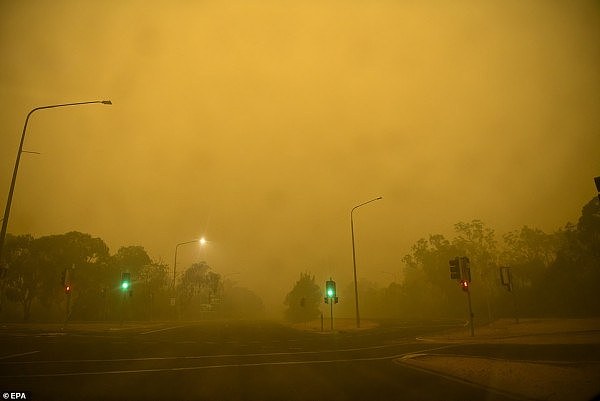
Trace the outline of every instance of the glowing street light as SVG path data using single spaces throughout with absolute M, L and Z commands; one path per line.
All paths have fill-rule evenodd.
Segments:
M 95 101 L 77 102 L 73 103 L 50 105 L 37 107 L 31 110 L 27 115 L 24 125 L 21 138 L 11 182 L 4 215 L 0 232 L 0 261 L 2 257 L 2 253 L 6 235 L 8 222 L 17 175 L 21 154 L 27 152 L 23 150 L 24 141 L 29 118 L 36 111 L 46 109 L 90 104 L 97 104 L 112 105 L 111 100 L 97 100 Z
M 357 278 L 356 270 L 355 249 L 355 244 L 353 222 L 353 214 L 354 210 L 369 203 L 382 199 L 382 196 L 378 197 L 358 205 L 351 209 L 351 222 L 352 242 L 353 262 L 354 284 L 355 296 L 356 318 L 356 327 L 360 329 L 360 324 L 359 303 L 358 299 Z
M 201 246 L 204 246 L 207 242 L 207 240 L 203 237 L 199 238 L 201 239 L 196 239 L 189 241 L 184 242 L 176 244 L 175 252 L 173 272 L 173 279 L 172 284 L 173 292 L 175 289 L 176 275 L 177 255 L 179 246 L 192 243 L 197 243 Z

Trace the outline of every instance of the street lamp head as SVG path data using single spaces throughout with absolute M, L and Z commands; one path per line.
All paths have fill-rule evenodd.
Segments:
M 376 198 L 376 200 L 380 200 L 384 198 L 382 196 L 378 196 L 380 197 Z
M 108 105 L 112 105 L 112 104 L 111 100 L 104 100 L 100 102 L 103 104 Z
M 204 246 L 206 243 L 207 242 L 205 238 L 203 237 L 199 239 L 199 244 L 202 246 Z

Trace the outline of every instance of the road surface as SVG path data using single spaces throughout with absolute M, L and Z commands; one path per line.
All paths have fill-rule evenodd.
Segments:
M 446 324 L 432 323 L 396 323 L 367 330 L 327 333 L 301 331 L 273 322 L 216 321 L 192 323 L 170 323 L 88 326 L 74 325 L 62 331 L 41 326 L 5 325 L 0 330 L 0 391 L 9 394 L 25 393 L 31 400 L 47 400 L 449 400 L 512 400 L 521 398 L 510 392 L 472 385 L 443 376 L 413 369 L 399 362 L 404 356 L 421 353 L 437 353 L 479 355 L 544 357 L 555 359 L 576 353 L 592 358 L 588 349 L 574 345 L 569 349 L 547 345 L 543 347 L 502 344 L 451 344 L 423 342 L 416 338 L 448 328 Z

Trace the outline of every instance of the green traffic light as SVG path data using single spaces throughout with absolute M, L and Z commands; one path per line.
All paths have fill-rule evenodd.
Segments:
M 334 281 L 332 280 L 328 280 L 326 283 L 326 296 L 329 298 L 335 298 L 336 296 L 336 286 Z
M 128 272 L 123 272 L 121 275 L 121 288 L 124 292 L 125 291 L 129 288 L 130 284 L 131 274 Z

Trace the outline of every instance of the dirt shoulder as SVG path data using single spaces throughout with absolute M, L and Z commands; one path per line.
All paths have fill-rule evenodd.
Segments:
M 456 355 L 429 354 L 409 354 L 395 362 L 434 374 L 510 395 L 518 399 L 568 400 L 589 400 L 600 393 L 600 361 L 551 361 L 513 360 Z M 475 344 L 479 343 L 498 344 L 588 344 L 592 346 L 600 344 L 600 319 L 525 319 L 518 324 L 510 320 L 499 320 L 487 326 L 476 328 L 475 337 L 471 337 L 468 329 L 451 331 L 419 339 L 428 342 Z
M 462 329 L 443 332 L 438 334 L 420 338 L 423 341 L 440 342 L 457 342 L 462 343 L 466 342 L 532 344 L 583 344 L 587 343 L 594 344 L 600 344 L 600 318 L 591 318 L 589 319 L 521 319 L 517 325 L 514 320 L 506 319 L 501 319 L 475 329 L 475 336 L 471 337 L 467 326 Z

